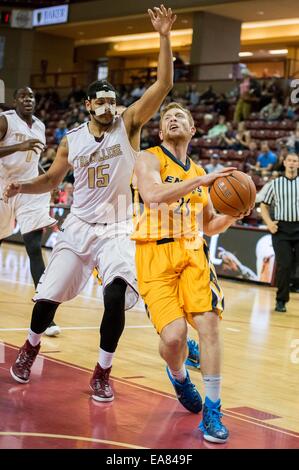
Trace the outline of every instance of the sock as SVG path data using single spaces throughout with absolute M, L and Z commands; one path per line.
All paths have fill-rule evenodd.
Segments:
M 107 369 L 111 367 L 114 355 L 114 353 L 110 353 L 103 350 L 104 349 L 99 348 L 99 351 L 98 362 L 102 369 Z
M 183 383 L 185 380 L 187 376 L 187 373 L 185 365 L 183 364 L 182 368 L 178 370 L 174 370 L 169 368 L 171 375 L 175 380 L 181 383 Z
M 203 380 L 205 388 L 205 396 L 209 398 L 210 401 L 215 402 L 220 398 L 221 382 L 221 376 L 205 375 L 207 376 L 203 376 Z
M 30 329 L 29 329 L 27 338 L 30 344 L 34 347 L 38 345 L 39 344 L 41 340 L 42 334 L 39 334 L 35 333 Z

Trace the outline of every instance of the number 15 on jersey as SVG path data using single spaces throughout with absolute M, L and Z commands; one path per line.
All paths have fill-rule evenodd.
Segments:
M 88 168 L 88 187 L 91 189 L 98 188 L 107 187 L 109 183 L 109 174 L 105 173 L 104 172 L 104 171 L 109 169 L 110 165 L 108 164 L 104 164 L 106 165 L 100 165 L 96 167 Z

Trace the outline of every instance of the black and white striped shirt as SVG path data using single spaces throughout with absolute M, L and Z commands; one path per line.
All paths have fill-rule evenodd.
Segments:
M 274 205 L 274 218 L 279 221 L 294 222 L 299 222 L 299 176 L 293 179 L 290 179 L 284 176 L 281 176 L 271 182 L 262 202 L 268 205 Z

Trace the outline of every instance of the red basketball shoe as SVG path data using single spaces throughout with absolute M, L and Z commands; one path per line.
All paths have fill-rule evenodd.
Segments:
M 111 367 L 107 369 L 102 369 L 100 365 L 97 363 L 92 377 L 90 381 L 90 386 L 93 391 L 92 398 L 97 401 L 104 402 L 108 402 L 114 400 L 114 395 L 111 387 L 109 383 L 109 376 L 111 371 Z
M 32 365 L 37 356 L 40 349 L 40 342 L 37 346 L 33 347 L 27 339 L 25 343 L 20 349 L 18 355 L 15 362 L 10 369 L 10 373 L 13 378 L 18 382 L 23 383 L 28 383 L 30 375 Z

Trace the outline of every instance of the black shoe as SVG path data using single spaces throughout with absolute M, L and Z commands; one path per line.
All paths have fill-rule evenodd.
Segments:
M 286 312 L 287 310 L 285 306 L 285 302 L 281 301 L 277 301 L 276 304 L 275 311 L 280 312 Z
M 290 292 L 295 293 L 299 293 L 299 287 L 295 286 L 291 286 L 290 288 Z

